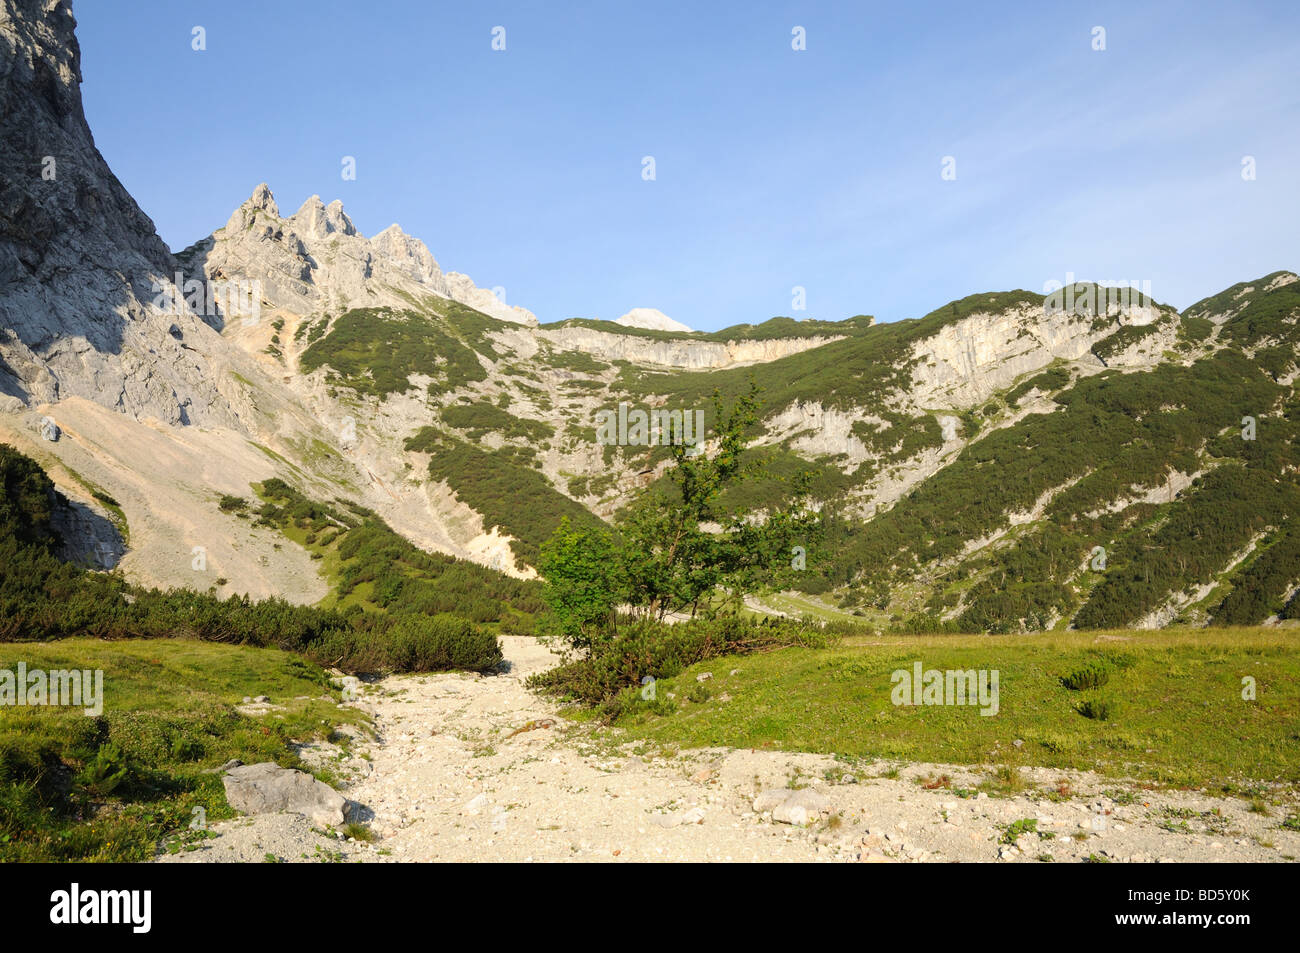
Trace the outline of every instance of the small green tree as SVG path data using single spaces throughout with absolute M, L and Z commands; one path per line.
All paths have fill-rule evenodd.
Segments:
M 576 647 L 589 648 L 616 632 L 618 608 L 624 605 L 633 616 L 658 621 L 670 613 L 713 614 L 755 590 L 768 573 L 788 560 L 792 541 L 808 543 L 821 527 L 818 517 L 806 507 L 807 478 L 797 480 L 784 506 L 759 516 L 723 504 L 723 491 L 752 475 L 760 464 L 745 457 L 750 432 L 758 421 L 758 388 L 753 385 L 728 409 L 718 392 L 714 396 L 715 436 L 703 446 L 669 445 L 674 464 L 668 472 L 669 487 L 648 487 L 618 516 L 616 538 L 600 530 L 574 530 L 563 523 L 543 550 L 539 568 L 546 580 L 543 592 L 553 630 Z
M 628 597 L 621 556 L 611 532 L 585 527 L 573 528 L 565 516 L 553 535 L 541 546 L 539 568 L 545 580 L 542 597 L 548 609 L 545 631 L 559 636 L 576 648 L 591 649 L 600 639 L 615 634 L 617 626 L 616 609 Z

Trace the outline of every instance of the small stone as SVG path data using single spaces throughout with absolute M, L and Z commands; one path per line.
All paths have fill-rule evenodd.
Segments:
M 773 813 L 774 820 L 798 826 L 803 826 L 807 824 L 809 819 L 809 811 L 801 805 L 781 804 Z
M 790 792 L 783 802 L 773 809 L 773 819 L 779 822 L 802 826 L 818 814 L 829 813 L 832 805 L 828 798 L 809 788 L 805 788 Z

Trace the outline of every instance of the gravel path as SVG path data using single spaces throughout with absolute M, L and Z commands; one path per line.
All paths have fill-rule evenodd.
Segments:
M 314 747 L 303 756 L 330 760 L 336 775 L 353 778 L 339 789 L 357 804 L 375 839 L 369 843 L 347 841 L 295 815 L 273 815 L 222 822 L 198 850 L 160 858 L 169 862 L 280 861 L 730 861 L 983 862 L 1174 861 L 1285 861 L 1300 856 L 1300 832 L 1279 826 L 1286 812 L 1252 813 L 1247 802 L 1189 792 L 1148 792 L 1084 773 L 1047 769 L 1025 769 L 1026 792 L 1004 798 L 970 791 L 991 773 L 953 766 L 868 764 L 850 769 L 830 756 L 764 751 L 709 749 L 666 754 L 642 749 L 613 729 L 569 722 L 522 685 L 528 674 L 554 663 L 554 656 L 530 638 L 507 637 L 502 640 L 511 671 L 500 676 L 394 676 L 368 687 L 356 704 L 372 713 L 378 738 L 357 740 L 350 754 L 330 745 Z M 755 796 L 769 790 L 758 806 L 787 798 L 792 787 L 804 789 L 800 798 L 816 805 L 820 793 L 830 806 L 803 826 L 775 821 L 771 810 L 755 811 Z M 947 777 L 945 785 L 927 790 L 920 781 Z

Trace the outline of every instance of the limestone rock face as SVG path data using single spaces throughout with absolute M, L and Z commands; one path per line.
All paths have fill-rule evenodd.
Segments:
M 685 338 L 678 340 L 657 340 L 652 338 L 599 330 L 584 326 L 575 326 L 542 329 L 538 334 L 562 349 L 580 350 L 606 361 L 628 360 L 637 363 L 696 370 L 717 369 L 740 365 L 767 362 L 817 347 L 840 338 L 833 336 L 720 342 Z
M 64 0 L 4 0 L 0 5 L 0 392 L 32 405 L 78 395 L 137 417 L 154 417 L 171 424 L 224 422 L 232 416 L 204 369 L 204 353 L 220 345 L 216 333 L 187 308 L 168 313 L 154 302 L 180 300 L 171 284 L 175 263 L 150 221 L 115 177 L 96 149 L 82 109 L 80 59 L 70 4 Z
M 536 327 L 537 318 L 524 308 L 507 306 L 494 292 L 477 287 L 466 275 L 443 271 L 425 244 L 393 224 L 369 239 L 359 233 L 338 199 L 326 205 L 314 194 L 291 216 L 282 217 L 268 186 L 262 183 L 233 214 L 225 226 L 177 255 L 188 276 L 200 276 L 208 280 L 259 282 L 267 307 L 302 316 L 350 308 L 383 307 L 402 309 L 430 297 L 452 299 L 499 320 Z
M 1094 323 L 1094 317 L 1063 311 L 1049 313 L 1041 307 L 1028 305 L 989 313 L 978 313 L 940 329 L 937 333 L 917 343 L 913 350 L 915 368 L 908 398 L 913 406 L 969 406 L 1012 384 L 1019 377 L 1043 369 L 1057 359 L 1094 365 L 1100 370 L 1103 362 L 1090 352 L 1095 345 L 1124 326 L 1146 327 L 1159 321 L 1162 311 L 1151 305 L 1115 312 Z M 1158 363 L 1160 351 L 1156 350 L 1149 361 L 1133 355 L 1125 364 Z

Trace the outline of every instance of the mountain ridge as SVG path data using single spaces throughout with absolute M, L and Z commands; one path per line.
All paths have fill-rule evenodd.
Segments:
M 799 591 L 829 618 L 858 618 L 873 626 L 1005 631 L 1078 625 L 1154 625 L 1295 618 L 1300 580 L 1285 561 L 1296 543 L 1300 278 L 1282 271 L 1237 284 L 1184 310 L 1081 281 L 1067 288 L 1069 307 L 1032 291 L 983 292 L 950 302 L 919 318 L 879 325 L 863 314 L 837 322 L 778 318 L 710 333 L 579 319 L 545 324 L 456 272 L 443 272 L 426 245 L 393 225 L 366 239 L 339 203 L 312 196 L 287 217 L 263 183 L 211 234 L 173 256 L 96 151 L 79 102 L 80 67 L 69 6 L 59 0 L 5 0 L 0 37 L 6 51 L 0 155 L 0 437 L 39 459 L 70 498 L 108 519 L 110 498 L 131 533 L 119 567 L 146 584 L 205 587 L 316 602 L 327 585 L 303 547 L 220 506 L 278 478 L 307 500 L 342 502 L 374 514 L 417 547 L 477 562 L 513 578 L 535 577 L 538 547 L 564 516 L 598 525 L 664 476 L 671 460 L 665 446 L 602 443 L 595 421 L 622 408 L 712 415 L 713 392 L 733 400 L 755 382 L 765 403 L 753 435 L 761 471 L 731 498 L 757 514 L 783 501 L 796 475 L 806 471 L 829 533 L 803 569 L 769 567 L 769 595 Z M 44 177 L 43 141 L 57 142 L 53 176 Z M 210 576 L 192 570 L 196 548 L 205 551 Z

